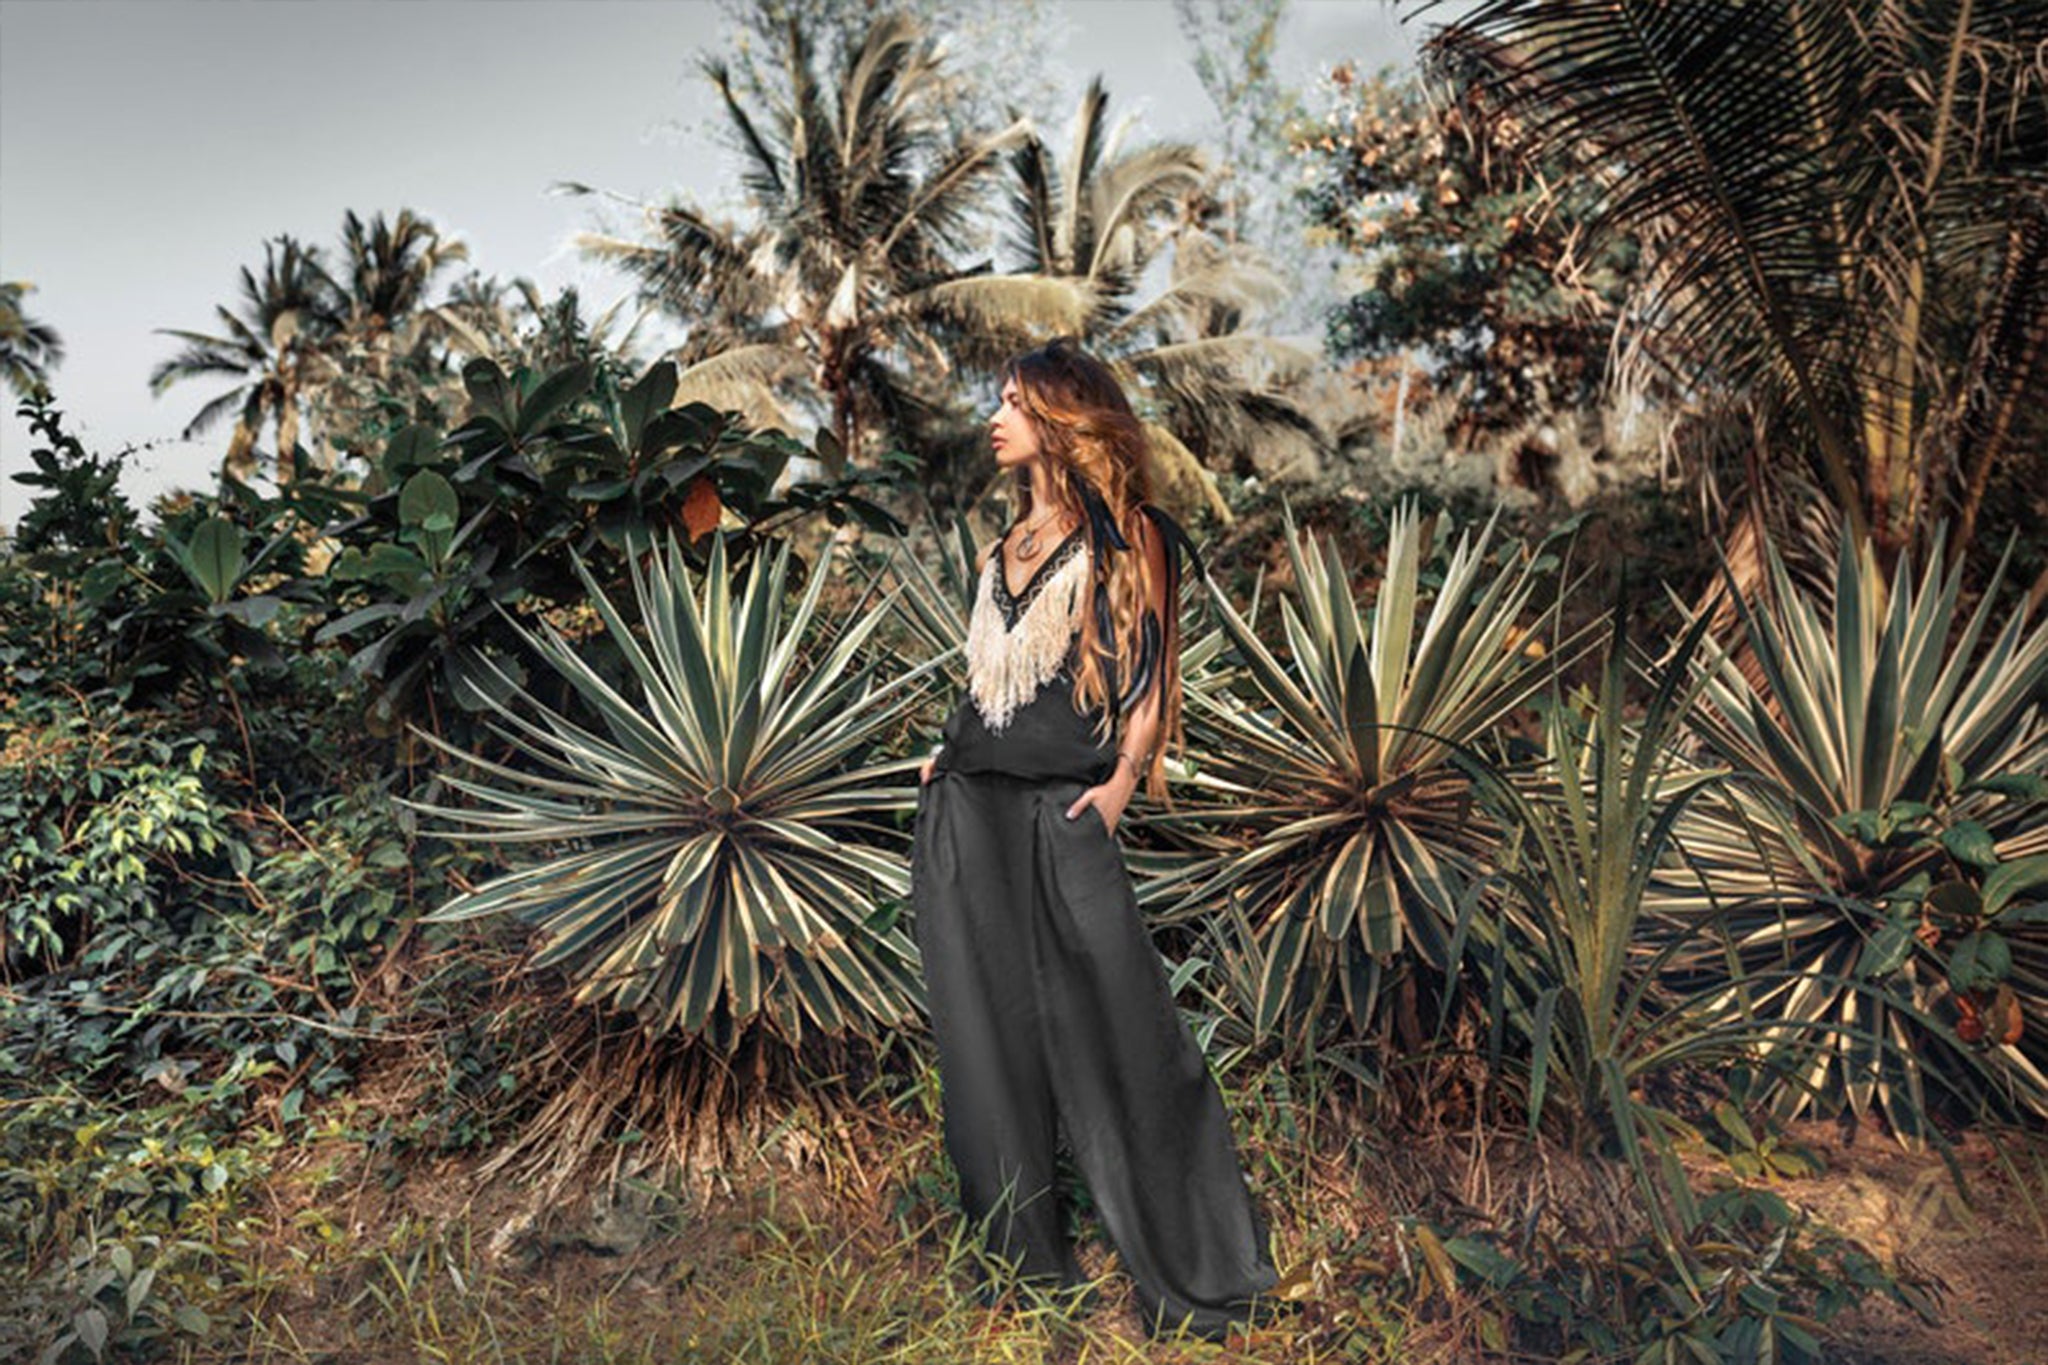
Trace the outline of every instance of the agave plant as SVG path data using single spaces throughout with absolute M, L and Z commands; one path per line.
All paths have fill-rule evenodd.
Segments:
M 2048 629 L 2027 623 L 2024 604 L 1993 630 L 2004 560 L 1958 632 L 1962 570 L 1942 571 L 1944 528 L 1937 528 L 1927 569 L 1917 574 L 1905 555 L 1887 585 L 1866 540 L 1843 536 L 1829 603 L 1795 584 L 1774 547 L 1767 547 L 1768 603 L 1742 611 L 1753 668 L 1747 676 L 1727 652 L 1710 648 L 1695 661 L 1704 685 L 1690 722 L 1707 752 L 1768 779 L 1769 789 L 1733 788 L 1693 809 L 1681 833 L 1695 877 L 1663 889 L 1666 906 L 1727 931 L 1677 956 L 1675 966 L 1692 974 L 1729 976 L 1724 1002 L 1778 1020 L 1780 1041 L 1817 1046 L 1801 1083 L 1774 1087 L 1782 1114 L 1845 1104 L 1860 1116 L 1876 1102 L 1901 1137 L 1917 1133 L 1924 1067 L 1934 1056 L 1955 1065 L 1976 1024 L 1983 1059 L 2013 1100 L 2048 1113 L 2048 916 L 2021 892 L 2048 877 L 2048 823 L 2042 819 L 2048 739 L 2039 704 L 2048 674 Z M 1777 981 L 1760 989 L 1750 976 L 1775 970 Z
M 1483 802 L 1495 811 L 1505 834 L 1496 869 L 1485 879 L 1503 889 L 1497 899 L 1473 897 L 1453 940 L 1459 964 L 1474 960 L 1488 993 L 1489 1065 L 1493 1076 L 1518 1083 L 1532 1133 L 1549 1117 L 1578 1150 L 1602 1149 L 1628 1162 L 1665 1255 L 1693 1304 L 1711 1290 L 1697 1235 L 1701 1217 L 1670 1140 L 1690 1127 L 1645 1097 L 1646 1083 L 1677 1068 L 1718 1064 L 1753 1055 L 1763 1024 L 1721 1014 L 1712 991 L 1678 994 L 1658 989 L 1663 966 L 1688 940 L 1659 931 L 1655 884 L 1679 856 L 1674 834 L 1691 807 L 1743 775 L 1690 762 L 1678 744 L 1685 715 L 1704 681 L 1690 666 L 1711 621 L 1699 615 L 1660 666 L 1646 670 L 1650 693 L 1638 722 L 1624 716 L 1628 610 L 1614 609 L 1598 689 L 1587 715 L 1558 696 L 1546 712 L 1546 757 L 1534 772 L 1512 775 L 1461 754 Z
M 828 574 L 819 565 L 794 610 L 784 615 L 789 545 L 755 556 L 737 589 L 729 585 L 725 543 L 715 540 L 702 583 L 693 582 L 682 546 L 672 537 L 631 574 L 641 631 L 636 632 L 579 562 L 591 602 L 638 684 L 638 700 L 622 695 L 551 624 L 519 633 L 604 722 L 601 734 L 549 709 L 507 677 L 493 727 L 531 766 L 530 772 L 477 757 L 428 735 L 422 738 L 494 780 L 445 776 L 475 807 L 419 807 L 454 823 L 454 838 L 546 845 L 548 854 L 452 900 L 427 918 L 444 922 L 511 910 L 539 928 L 543 942 L 533 966 L 565 968 L 577 982 L 577 998 L 635 1012 L 647 1034 L 701 1033 L 730 1052 L 755 1020 L 794 1046 L 807 1024 L 832 1034 L 896 1025 L 923 1007 L 914 945 L 897 923 L 908 875 L 885 815 L 911 806 L 911 793 L 883 783 L 909 762 L 867 763 L 867 756 L 921 700 L 931 662 L 876 682 L 861 650 L 885 611 L 864 612 L 836 639 L 820 639 L 815 608 Z
M 945 670 L 945 685 L 957 690 L 966 683 L 964 646 L 976 585 L 977 546 L 973 529 L 965 516 L 955 511 L 948 524 L 930 523 L 934 549 L 928 556 L 914 552 L 909 542 L 900 538 L 891 543 L 882 568 L 898 586 L 895 610 L 900 624 L 912 641 L 915 655 Z
M 1284 1020 L 1291 1037 L 1312 1029 L 1336 982 L 1351 1021 L 1364 1026 L 1375 1011 L 1385 967 L 1411 953 L 1439 970 L 1447 965 L 1460 884 L 1483 865 L 1499 833 L 1474 806 L 1468 781 L 1451 760 L 1458 748 L 1480 742 L 1546 682 L 1555 663 L 1536 644 L 1555 622 L 1554 605 L 1530 612 L 1544 562 L 1525 550 L 1500 572 L 1489 572 L 1492 520 L 1476 536 L 1460 535 L 1432 595 L 1421 585 L 1431 527 L 1411 501 L 1397 509 L 1391 523 L 1384 578 L 1367 624 L 1336 548 L 1298 535 L 1289 512 L 1285 540 L 1299 590 L 1300 611 L 1283 601 L 1281 615 L 1292 658 L 1283 664 L 1212 585 L 1209 589 L 1244 670 L 1226 684 L 1208 681 L 1197 663 L 1223 646 L 1217 638 L 1191 649 L 1187 698 L 1189 747 L 1203 756 L 1186 814 L 1159 821 L 1196 830 L 1209 847 L 1144 889 L 1165 923 L 1239 906 L 1256 932 L 1259 985 L 1252 1032 L 1261 1038 Z M 1551 646 L 1567 659 L 1581 648 L 1584 630 Z
M 1538 772 L 1513 783 L 1497 772 L 1483 774 L 1482 794 L 1500 812 L 1505 830 L 1497 878 L 1514 892 L 1485 940 L 1504 949 L 1491 957 L 1499 1013 L 1530 1043 L 1530 1120 L 1539 1123 L 1552 1078 L 1570 1094 L 1572 1114 L 1585 1131 L 1617 1129 L 1650 1049 L 1657 1003 L 1648 997 L 1640 947 L 1652 880 L 1667 860 L 1675 818 L 1728 772 L 1687 765 L 1673 741 L 1686 705 L 1684 663 L 1706 631 L 1698 620 L 1681 643 L 1679 656 L 1653 677 L 1654 690 L 1640 724 L 1624 721 L 1625 618 L 1616 612 L 1597 697 L 1585 718 L 1560 700 L 1546 715 L 1546 758 Z

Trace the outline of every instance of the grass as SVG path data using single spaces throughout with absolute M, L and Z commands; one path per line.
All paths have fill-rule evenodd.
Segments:
M 1276 1256 L 1303 1308 L 1276 1328 L 1224 1345 L 1145 1338 L 1124 1277 L 1070 1167 L 1063 1167 L 1080 1260 L 1103 1294 L 1091 1313 L 1040 1300 L 988 1311 L 971 1295 L 977 1243 L 960 1217 L 938 1130 L 937 1079 L 921 1051 L 906 1049 L 865 1084 L 828 1079 L 738 1144 L 742 1158 L 690 1182 L 659 1160 L 616 1181 L 577 1180 L 558 1196 L 490 1170 L 489 1154 L 396 1159 L 368 1137 L 398 1109 L 392 1067 L 323 1107 L 314 1138 L 274 1153 L 268 1174 L 243 1192 L 239 1246 L 220 1249 L 214 1334 L 156 1350 L 153 1361 L 379 1365 L 407 1362 L 916 1365 L 973 1362 L 1443 1362 L 1472 1359 L 1501 1329 L 1499 1300 L 1442 1283 L 1409 1225 L 1502 1230 L 1528 1227 L 1558 1245 L 1603 1246 L 1641 1232 L 1626 1168 L 1445 1110 L 1425 1129 L 1397 1125 L 1365 1095 L 1272 1065 L 1241 1065 L 1224 1080 L 1243 1159 L 1274 1229 Z M 1911 1235 L 1914 1251 L 1959 1290 L 1957 1319 L 1942 1335 L 1880 1305 L 1853 1320 L 1843 1360 L 2019 1362 L 2048 1323 L 2001 1319 L 1998 1305 L 2047 1268 L 2034 1217 L 2048 1195 L 2048 1147 L 2035 1135 L 1970 1148 L 1975 1214 L 1966 1236 Z M 1938 1166 L 1879 1140 L 1839 1147 L 1818 1176 L 1765 1182 L 1786 1198 L 1821 1205 L 1875 1186 L 1909 1204 Z M 1703 1183 L 1729 1178 L 1708 1152 L 1695 1172 Z M 1832 1135 L 1816 1125 L 1798 1140 L 1824 1148 Z M 1857 1333 L 1885 1350 L 1857 1355 Z M 1501 1360 L 1539 1359 L 1511 1347 Z M 1882 1207 L 1869 1240 L 1882 1242 Z
M 762 1362 L 1163 1361 L 1392 1359 L 1412 1336 L 1407 1308 L 1368 1296 L 1326 1315 L 1311 1333 L 1270 1331 L 1226 1345 L 1145 1339 L 1125 1280 L 1065 1157 L 1061 1164 L 1077 1251 L 1103 1296 L 1091 1313 L 1033 1297 L 986 1310 L 971 1295 L 979 1243 L 960 1215 L 937 1124 L 936 1076 L 923 1063 L 823 1105 L 794 1107 L 758 1134 L 745 1165 L 687 1185 L 672 1172 L 627 1177 L 608 1198 L 593 1187 L 534 1216 L 523 1191 L 478 1172 L 488 1155 L 387 1169 L 351 1125 L 380 1111 L 379 1101 L 341 1101 L 328 1140 L 276 1165 L 269 1186 L 271 1231 L 225 1281 L 237 1286 L 214 1311 L 237 1326 L 206 1347 L 191 1345 L 177 1358 L 190 1361 Z M 1363 1269 L 1356 1247 L 1392 1223 L 1363 1212 L 1354 1198 L 1359 1162 L 1388 1159 L 1340 1129 L 1349 1110 L 1333 1095 L 1308 1114 L 1277 1066 L 1247 1077 L 1229 1096 L 1247 1166 L 1272 1219 L 1283 1269 L 1302 1267 L 1305 1289 Z M 1329 1210 L 1304 1222 L 1300 1210 Z

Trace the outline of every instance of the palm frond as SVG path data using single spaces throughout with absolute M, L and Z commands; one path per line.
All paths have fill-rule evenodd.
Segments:
M 806 367 L 804 355 L 785 344 L 769 342 L 735 346 L 683 368 L 678 378 L 674 406 L 700 401 L 718 409 L 739 412 L 754 429 L 776 429 L 793 433 L 799 429 L 799 421 L 777 396 L 777 387 L 791 375 L 803 373 Z
M 914 243 L 920 252 L 954 256 L 969 245 L 965 237 L 982 181 L 997 165 L 1001 153 L 1022 143 L 1032 132 L 1029 119 L 1020 118 L 1001 130 L 963 143 L 913 189 L 903 210 L 880 239 L 879 252 L 891 258 L 905 245 Z
M 942 317 L 983 332 L 1005 336 L 1077 331 L 1091 311 L 1096 297 L 1084 282 L 1070 278 L 1039 275 L 976 275 L 942 281 L 900 296 L 883 311 L 887 314 Z
M 780 155 L 766 140 L 733 90 L 729 66 L 721 60 L 705 59 L 699 68 L 718 90 L 745 158 L 740 173 L 742 183 L 751 197 L 766 206 L 782 203 L 787 195 Z
M 1146 332 L 1200 333 L 1199 321 L 1218 312 L 1251 313 L 1283 301 L 1292 289 L 1286 278 L 1252 247 L 1235 248 L 1198 266 L 1182 269 L 1177 252 L 1175 273 L 1167 288 L 1122 318 L 1104 332 L 1105 341 L 1136 344 Z
M 180 432 L 182 439 L 192 439 L 203 435 L 210 430 L 223 418 L 246 407 L 252 385 L 241 385 L 207 401 Z
M 641 242 L 589 232 L 578 234 L 574 242 L 587 257 L 618 266 L 642 283 L 643 296 L 684 321 L 724 316 L 753 316 L 771 303 L 768 285 L 755 266 L 762 238 L 716 224 L 691 207 L 673 203 L 650 213 L 655 241 Z
M 1190 143 L 1152 143 L 1111 163 L 1090 181 L 1085 226 L 1088 237 L 1085 247 L 1076 251 L 1076 263 L 1085 261 L 1090 275 L 1118 271 L 1133 273 L 1141 270 L 1151 253 L 1138 243 L 1151 218 L 1174 207 L 1180 198 L 1200 187 L 1210 174 L 1208 159 L 1201 149 Z
M 1010 212 L 1007 220 L 1010 244 L 1020 259 L 1019 269 L 1024 273 L 1070 273 L 1071 261 L 1060 254 L 1054 220 L 1056 210 L 1050 187 L 1051 164 L 1043 143 L 1034 136 L 1013 149 L 1010 161 L 1018 188 L 1009 201 Z
M 1830 234 L 1834 205 L 1857 202 L 1850 193 L 1863 120 L 1849 115 L 1868 55 L 1862 29 L 1848 0 L 1730 6 L 1715 0 L 1485 0 L 1433 38 L 1429 52 L 1438 69 L 1480 79 L 1509 115 L 1527 121 L 1532 136 L 1553 147 L 1598 146 L 1627 159 L 1628 173 L 1604 181 L 1589 222 L 1599 232 L 1620 232 L 1665 225 L 1656 292 L 1642 307 L 1663 332 L 1740 384 L 1795 395 L 1813 430 L 1837 496 L 1852 510 L 1863 505 L 1838 407 L 1845 378 L 1830 340 L 1855 335 L 1865 319 L 1843 277 L 1842 242 Z

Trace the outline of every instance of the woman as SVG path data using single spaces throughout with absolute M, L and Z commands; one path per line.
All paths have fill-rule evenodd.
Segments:
M 1238 1163 L 1225 1109 L 1201 1051 L 1175 1010 L 1165 971 L 1142 922 L 1115 830 L 1142 776 L 1151 795 L 1164 800 L 1162 737 L 1179 744 L 1178 553 L 1194 549 L 1174 521 L 1149 503 L 1142 427 L 1109 369 L 1063 339 L 1008 363 L 990 437 L 1000 465 L 1016 472 L 1022 508 L 1018 524 L 982 553 L 967 642 L 969 686 L 944 727 L 944 744 L 923 766 L 912 857 L 912 903 L 939 1059 L 946 1149 L 960 1176 L 963 1208 L 993 1254 L 1034 1287 L 1072 1291 L 1085 1282 L 1066 1238 L 1054 1186 L 1055 1134 L 1062 1129 L 1155 1336 L 1181 1329 L 1215 1340 L 1275 1302 L 1260 1296 L 1277 1283 L 1264 1224 Z M 998 1288 L 982 1275 L 980 1299 L 994 1303 Z

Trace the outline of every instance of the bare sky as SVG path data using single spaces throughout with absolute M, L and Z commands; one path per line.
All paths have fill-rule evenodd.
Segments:
M 705 0 L 0 0 L 0 279 L 31 281 L 28 312 L 61 332 L 67 355 L 52 377 L 60 404 L 89 449 L 157 442 L 131 458 L 125 488 L 139 505 L 167 486 L 205 486 L 228 436 L 225 422 L 194 443 L 176 439 L 189 417 L 233 382 L 184 381 L 155 398 L 146 375 L 179 344 L 156 327 L 216 332 L 215 304 L 234 304 L 240 267 L 260 268 L 264 240 L 284 231 L 334 251 L 344 212 L 414 210 L 468 245 L 471 264 L 487 275 L 532 277 L 546 295 L 576 282 L 593 317 L 628 291 L 623 279 L 577 259 L 569 238 L 597 225 L 597 200 L 549 195 L 548 184 L 569 178 L 649 201 L 679 192 L 710 208 L 735 208 L 733 168 L 711 132 L 718 109 L 692 58 L 721 41 L 722 13 Z M 1115 113 L 1140 110 L 1139 136 L 1204 138 L 1217 124 L 1167 0 L 1054 0 L 1064 23 L 1047 79 L 1064 111 L 1091 75 L 1103 73 Z M 1382 0 L 1294 0 L 1277 58 L 1282 80 L 1304 83 L 1341 58 L 1369 67 L 1411 61 L 1414 41 Z M 31 435 L 0 390 L 0 525 L 12 525 L 30 492 L 5 477 L 26 468 Z

